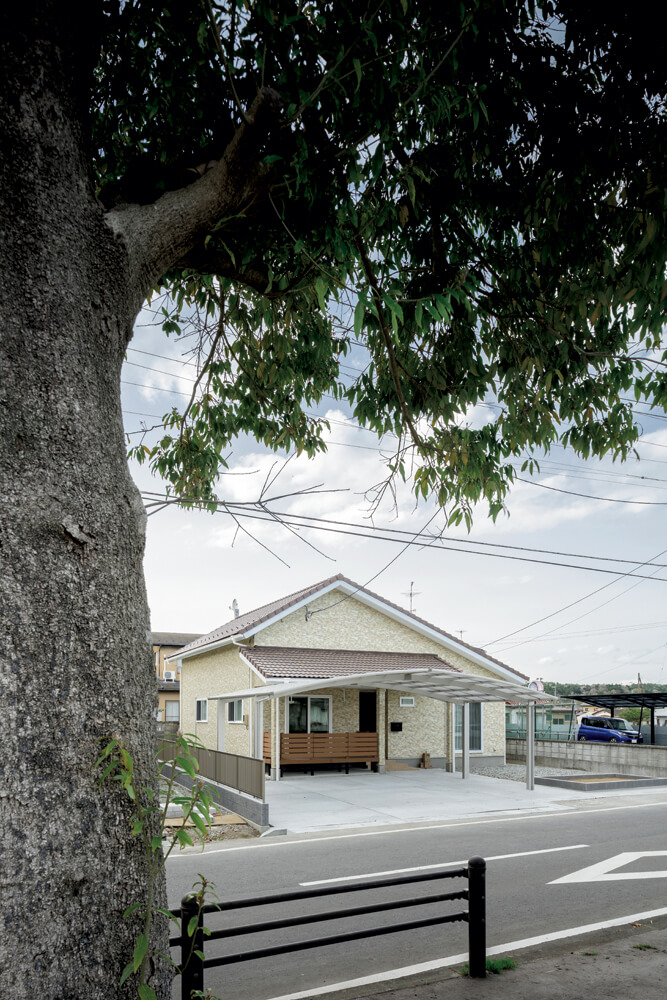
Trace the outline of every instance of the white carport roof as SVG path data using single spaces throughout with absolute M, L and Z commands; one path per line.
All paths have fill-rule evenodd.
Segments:
M 303 678 L 286 680 L 243 690 L 210 696 L 210 700 L 217 700 L 225 702 L 241 699 L 265 700 L 276 697 L 291 696 L 325 688 L 351 688 L 362 689 L 383 688 L 421 695 L 445 702 L 462 704 L 472 702 L 512 701 L 519 703 L 534 703 L 538 700 L 555 700 L 552 696 L 530 689 L 515 682 L 460 672 L 427 668 L 380 672 L 376 671 L 328 678 L 307 679 Z

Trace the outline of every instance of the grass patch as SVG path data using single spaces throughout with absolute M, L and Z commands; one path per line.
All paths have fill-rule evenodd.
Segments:
M 516 968 L 516 961 L 508 957 L 502 958 L 486 958 L 486 973 L 499 974 L 503 971 Z M 461 976 L 469 976 L 469 966 L 466 962 L 461 969 Z
M 595 951 L 584 951 L 582 954 L 585 956 L 597 956 L 598 953 Z
M 639 943 L 641 944 L 636 944 L 632 946 L 634 949 L 641 950 L 658 950 L 657 947 L 647 943 Z

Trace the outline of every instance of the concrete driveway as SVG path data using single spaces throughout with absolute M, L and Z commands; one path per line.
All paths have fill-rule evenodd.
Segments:
M 440 769 L 416 769 L 379 774 L 360 770 L 347 775 L 336 772 L 321 772 L 315 776 L 289 773 L 277 782 L 266 782 L 266 791 L 271 825 L 274 829 L 292 833 L 323 831 L 334 829 L 439 821 L 504 812 L 557 810 L 590 800 L 591 795 L 541 785 L 530 791 L 517 782 L 475 774 L 463 781 L 459 773 L 448 773 Z

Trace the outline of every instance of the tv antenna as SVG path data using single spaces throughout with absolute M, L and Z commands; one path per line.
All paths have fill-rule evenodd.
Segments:
M 409 592 L 402 592 L 403 596 L 409 596 L 409 609 L 410 613 L 414 613 L 415 609 L 413 605 L 413 597 L 420 596 L 422 592 L 414 592 L 414 581 L 411 581 L 410 586 Z

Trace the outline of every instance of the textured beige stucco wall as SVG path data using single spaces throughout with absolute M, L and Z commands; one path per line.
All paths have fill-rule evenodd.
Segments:
M 196 700 L 252 687 L 262 682 L 251 668 L 240 659 L 238 647 L 231 645 L 183 660 L 181 674 L 182 719 L 181 728 L 184 733 L 195 733 L 205 746 L 211 749 L 218 749 L 218 712 L 226 712 L 226 706 L 215 701 L 208 700 L 208 723 L 195 722 Z M 249 741 L 250 727 L 242 723 L 225 723 L 225 752 L 249 755 L 251 750 Z M 249 716 L 251 712 L 251 701 L 246 699 L 243 704 L 243 714 Z
M 445 703 L 421 696 L 415 696 L 415 707 L 400 707 L 400 697 L 406 693 L 388 690 L 386 694 L 387 716 L 387 759 L 418 758 L 426 751 L 433 756 L 445 757 Z M 402 732 L 391 732 L 391 722 L 398 722 L 402 724 Z

